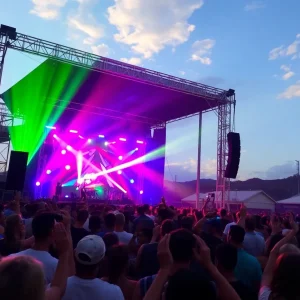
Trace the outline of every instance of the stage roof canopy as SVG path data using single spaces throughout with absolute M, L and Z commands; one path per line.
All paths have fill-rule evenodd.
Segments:
M 167 87 L 165 83 L 169 76 L 155 83 L 144 76 L 140 78 L 109 71 L 99 71 L 91 70 L 61 62 L 48 59 L 9 89 L 2 96 L 7 106 L 13 114 L 17 111 L 22 115 L 22 101 L 41 101 L 46 103 L 56 98 L 54 107 L 66 106 L 60 119 L 71 118 L 73 114 L 79 111 L 96 115 L 105 118 L 124 119 L 128 121 L 144 123 L 152 126 L 167 122 L 212 109 L 226 101 L 227 91 L 203 85 L 183 79 L 172 77 L 178 80 Z M 163 74 L 152 71 L 154 76 Z M 136 66 L 136 70 L 147 70 Z M 191 88 L 186 88 L 190 82 Z

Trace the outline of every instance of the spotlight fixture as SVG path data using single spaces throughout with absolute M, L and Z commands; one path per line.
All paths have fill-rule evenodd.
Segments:
M 65 168 L 66 170 L 70 170 L 71 166 L 70 168 L 70 165 L 66 165 Z
M 127 141 L 126 138 L 119 138 L 120 141 L 126 142 Z
M 52 130 L 56 130 L 56 127 L 52 126 L 46 126 L 46 128 Z
M 54 133 L 53 138 L 57 138 L 57 135 L 55 134 Z
M 73 148 L 69 145 L 67 145 L 66 149 L 69 151 L 73 150 L 71 149 Z
M 46 174 L 49 174 L 47 175 L 51 174 L 51 170 L 48 169 L 46 172 Z
M 103 135 L 98 135 L 99 138 L 105 138 L 105 136 Z
M 122 174 L 122 170 L 118 170 L 120 171 L 116 172 L 120 175 Z
M 136 143 L 140 144 L 144 144 L 144 142 L 140 140 L 137 140 Z
M 139 149 L 140 148 L 135 148 L 135 151 L 138 151 Z
M 73 133 L 78 133 L 78 131 L 76 130 L 71 130 L 68 132 Z
M 119 156 L 118 159 L 121 160 L 123 159 L 123 156 Z
M 85 184 L 89 184 L 87 185 L 91 184 L 91 180 L 89 179 L 88 178 L 85 182 L 87 183 Z
M 107 142 L 105 142 L 104 145 L 107 146 L 110 144 Z
M 143 194 L 143 190 L 141 190 L 140 192 L 141 196 Z
M 92 139 L 88 139 L 88 143 L 92 143 Z
M 132 179 L 130 179 L 130 183 L 133 184 L 134 182 L 134 180 Z
M 61 152 L 62 155 L 65 155 L 66 154 L 66 150 L 64 148 Z
M 80 135 L 78 136 L 80 139 L 84 139 L 84 137 Z
M 65 195 L 65 198 L 69 198 L 69 196 L 67 195 Z
M 38 181 L 36 182 L 36 186 L 40 186 L 41 183 Z

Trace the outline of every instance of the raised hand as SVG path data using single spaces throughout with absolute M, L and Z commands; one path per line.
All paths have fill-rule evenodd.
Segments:
M 64 224 L 60 223 L 56 223 L 54 229 L 54 239 L 56 247 L 60 255 L 63 254 L 67 253 L 70 248 L 70 242 Z
M 196 241 L 196 246 L 193 250 L 195 258 L 204 266 L 207 267 L 211 265 L 212 263 L 211 259 L 210 250 L 208 246 L 206 244 L 203 239 L 196 235 L 194 235 L 194 237 Z
M 160 269 L 167 270 L 169 270 L 171 267 L 173 263 L 173 258 L 169 248 L 170 238 L 170 234 L 166 234 L 161 240 L 158 245 L 158 250 L 157 252 L 158 258 L 160 265 Z

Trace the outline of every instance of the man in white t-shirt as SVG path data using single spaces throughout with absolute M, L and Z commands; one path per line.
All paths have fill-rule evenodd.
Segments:
M 118 300 L 125 300 L 121 290 L 118 286 L 110 284 L 98 278 L 98 275 L 100 264 L 105 255 L 106 248 L 102 238 L 95 235 L 88 235 L 79 241 L 75 250 L 76 275 L 68 278 L 65 294 L 61 300 L 90 300 L 95 299 Z
M 118 236 L 119 240 L 119 242 L 123 244 L 128 245 L 130 241 L 132 238 L 133 234 L 124 231 L 125 222 L 125 218 L 124 214 L 120 213 L 118 213 L 117 215 L 116 213 L 116 218 L 115 229 L 114 233 Z
M 34 246 L 30 249 L 25 250 L 12 255 L 17 256 L 25 255 L 30 256 L 40 261 L 43 265 L 45 275 L 46 285 L 52 282 L 56 269 L 58 262 L 56 258 L 52 257 L 48 251 L 50 246 L 53 244 L 54 240 L 53 234 L 54 230 L 55 220 L 55 215 L 51 213 L 45 213 L 35 216 L 32 222 L 32 231 L 35 238 L 35 242 Z

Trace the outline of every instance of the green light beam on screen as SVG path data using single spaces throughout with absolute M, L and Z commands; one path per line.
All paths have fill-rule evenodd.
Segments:
M 13 115 L 23 115 L 25 121 L 22 126 L 13 126 L 9 128 L 13 150 L 29 152 L 28 165 L 47 136 L 45 129 L 45 125 L 54 125 L 57 121 L 88 74 L 88 70 L 75 67 L 69 64 L 59 63 L 51 60 L 47 60 L 38 67 L 7 91 L 4 96 L 4 100 L 8 108 Z M 64 101 L 59 102 L 59 107 L 58 104 L 59 99 Z

